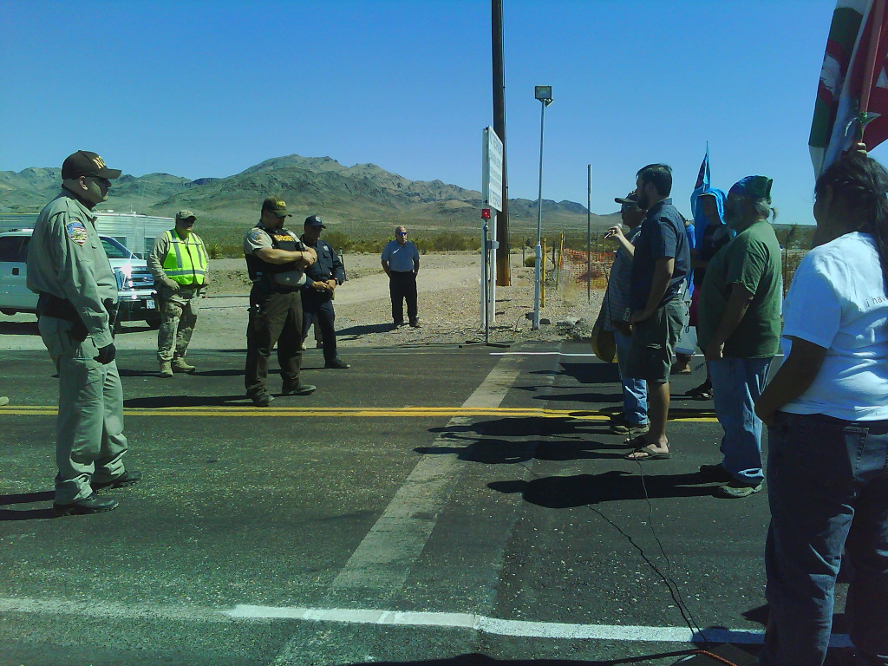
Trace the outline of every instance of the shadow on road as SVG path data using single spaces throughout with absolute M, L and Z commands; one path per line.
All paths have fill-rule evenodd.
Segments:
M 124 408 L 130 408 L 201 407 L 242 406 L 252 404 L 244 394 L 234 396 L 213 396 L 179 395 L 155 396 L 140 398 L 133 398 L 124 400 Z
M 43 509 L 0 509 L 0 521 L 26 520 L 41 519 L 52 519 L 53 515 L 50 508 Z M 49 501 L 54 500 L 54 492 L 50 491 L 5 495 L 0 495 L 0 506 L 7 506 Z
M 203 371 L 199 370 L 192 373 L 178 373 L 186 376 L 199 377 L 215 377 L 244 376 L 244 369 L 221 369 L 219 370 L 209 370 Z M 158 377 L 158 370 L 136 370 L 121 368 L 118 365 L 118 370 L 121 377 Z M 170 378 L 163 378 L 168 381 Z
M 36 321 L 30 322 L 10 322 L 0 322 L 0 335 L 35 335 L 39 336 L 39 332 Z
M 386 332 L 392 330 L 392 323 L 380 323 L 378 324 L 364 325 L 354 326 L 337 331 L 337 339 L 341 341 L 346 340 L 354 340 L 359 338 L 363 335 L 369 334 Z
M 526 481 L 521 480 L 490 482 L 487 487 L 502 493 L 521 493 L 525 501 L 542 507 L 558 509 L 597 504 L 618 500 L 638 500 L 660 498 L 694 497 L 712 495 L 713 484 L 698 473 L 670 475 L 645 474 L 644 478 L 632 473 L 615 470 L 596 475 L 588 474 L 547 477 Z
M 475 653 L 444 659 L 409 661 L 362 662 L 350 664 L 349 666 L 392 666 L 488 666 L 499 664 L 506 666 L 539 666 L 543 664 L 550 664 L 554 666 L 615 666 L 621 664 L 632 664 L 672 657 L 676 658 L 692 654 L 692 650 L 677 651 L 646 655 L 639 655 L 623 659 L 600 661 L 572 660 L 565 660 L 545 658 L 537 659 L 499 659 Z

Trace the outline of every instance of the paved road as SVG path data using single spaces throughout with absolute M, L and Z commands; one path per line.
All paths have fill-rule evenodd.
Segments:
M 694 473 L 700 463 L 717 461 L 719 430 L 707 403 L 677 400 L 669 431 L 674 457 L 642 464 L 624 461 L 620 437 L 606 433 L 606 415 L 620 400 L 616 369 L 589 358 L 584 346 L 353 349 L 351 371 L 322 371 L 320 351 L 307 353 L 305 379 L 320 386 L 312 397 L 281 397 L 268 409 L 253 408 L 242 396 L 243 352 L 195 351 L 188 356 L 200 372 L 161 381 L 152 353 L 121 352 L 131 468 L 145 471 L 143 484 L 118 493 L 120 507 L 104 515 L 50 519 L 56 380 L 45 352 L 7 352 L 0 370 L 0 388 L 13 402 L 0 410 L 0 569 L 0 666 L 157 664 L 224 665 L 632 663 L 671 664 L 697 640 L 732 641 L 755 653 L 765 618 L 762 553 L 768 513 L 765 493 L 737 501 L 717 500 Z M 699 369 L 673 382 L 674 395 L 701 380 Z

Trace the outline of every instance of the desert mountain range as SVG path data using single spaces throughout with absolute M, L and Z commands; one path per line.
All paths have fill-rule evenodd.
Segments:
M 153 173 L 138 177 L 124 174 L 114 184 L 109 199 L 100 209 L 170 216 L 183 207 L 193 210 L 201 221 L 214 222 L 221 229 L 232 227 L 240 228 L 256 220 L 262 199 L 271 194 L 282 196 L 296 216 L 319 213 L 330 223 L 342 223 L 342 230 L 404 222 L 420 228 L 460 231 L 478 228 L 480 221 L 481 193 L 439 181 L 412 181 L 373 164 L 363 164 L 347 167 L 329 157 L 312 158 L 293 155 L 269 159 L 230 177 L 192 180 L 164 173 Z M 57 191 L 61 181 L 60 168 L 49 167 L 0 172 L 0 213 L 36 213 Z M 575 202 L 543 200 L 543 216 L 546 224 L 573 231 L 586 229 L 587 208 Z M 537 213 L 535 200 L 511 199 L 510 218 L 513 226 L 521 229 L 535 227 Z M 599 228 L 613 223 L 614 217 L 593 215 L 592 225 Z

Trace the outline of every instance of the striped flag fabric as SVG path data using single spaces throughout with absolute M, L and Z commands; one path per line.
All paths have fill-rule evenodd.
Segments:
M 852 145 L 863 126 L 863 139 L 869 150 L 888 138 L 888 75 L 886 69 L 888 54 L 888 12 L 881 12 L 881 31 L 876 42 L 872 43 L 874 17 L 884 9 L 886 0 L 838 0 L 830 28 L 818 89 L 809 141 L 809 146 L 816 177 Z M 861 113 L 860 102 L 867 80 L 871 80 L 867 113 Z M 873 64 L 873 71 L 867 72 L 868 57 Z

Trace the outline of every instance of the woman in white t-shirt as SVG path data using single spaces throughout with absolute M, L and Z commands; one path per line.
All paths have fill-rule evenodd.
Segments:
M 756 413 L 769 427 L 768 488 L 771 517 L 766 550 L 767 587 L 770 615 L 761 664 L 823 664 L 831 631 L 835 584 L 844 552 L 853 573 L 845 610 L 860 664 L 888 664 L 888 289 L 888 173 L 882 165 L 861 153 L 853 153 L 833 163 L 816 181 L 814 214 L 817 224 L 814 247 L 797 269 L 784 305 L 784 362 L 757 402 Z

